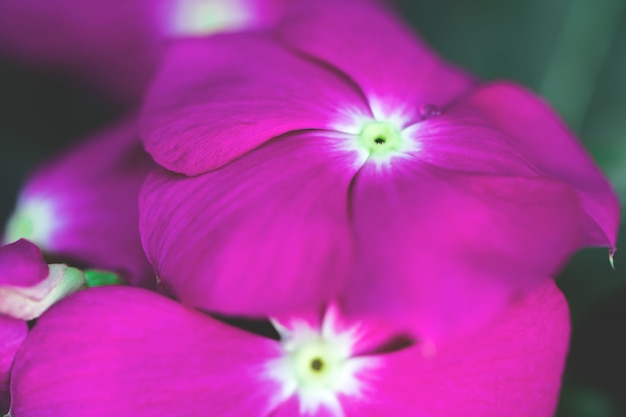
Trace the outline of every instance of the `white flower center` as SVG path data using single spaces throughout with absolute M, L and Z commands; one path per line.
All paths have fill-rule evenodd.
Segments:
M 358 169 L 366 163 L 373 163 L 378 169 L 387 168 L 396 160 L 409 158 L 421 149 L 421 144 L 415 140 L 413 133 L 415 128 L 407 124 L 412 120 L 401 111 L 393 112 L 385 112 L 379 109 L 373 112 L 373 116 L 346 109 L 331 127 L 338 132 L 337 149 L 345 152 L 349 152 L 355 155 L 354 167 Z
M 370 156 L 374 157 L 387 155 L 402 150 L 403 140 L 401 132 L 393 123 L 374 121 L 365 124 L 361 130 L 357 137 L 357 141 L 360 146 L 369 152 Z
M 338 380 L 344 364 L 349 358 L 341 351 L 327 342 L 320 338 L 320 339 L 308 341 L 295 346 L 284 345 L 286 353 L 290 356 L 292 369 L 299 386 L 302 389 L 334 389 Z
M 343 417 L 344 413 L 338 395 L 347 396 L 361 396 L 362 382 L 357 378 L 361 371 L 377 366 L 377 360 L 372 357 L 353 357 L 353 347 L 358 337 L 358 325 L 338 332 L 334 325 L 335 311 L 328 311 L 320 330 L 315 328 L 305 322 L 294 321 L 288 329 L 277 323 L 275 325 L 281 336 L 282 357 L 269 363 L 267 376 L 280 383 L 281 391 L 273 401 L 277 405 L 296 395 L 299 399 L 301 415 L 313 414 L 321 407 L 326 408 L 334 417 Z
M 253 21 L 255 14 L 250 8 L 246 1 L 240 0 L 219 1 L 211 0 L 169 0 L 164 2 L 162 18 L 165 36 L 198 36 L 211 34 L 224 31 L 241 29 Z
M 4 243 L 10 243 L 22 238 L 28 239 L 39 246 L 43 249 L 48 249 L 51 237 L 54 232 L 59 226 L 53 203 L 50 200 L 33 198 L 25 201 L 20 201 L 16 209 L 9 219 L 6 228 L 4 239 Z

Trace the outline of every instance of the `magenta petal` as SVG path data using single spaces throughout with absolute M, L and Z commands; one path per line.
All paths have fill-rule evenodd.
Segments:
M 219 167 L 274 137 L 291 131 L 305 129 L 331 129 L 337 125 L 351 123 L 354 113 L 370 114 L 358 90 L 331 69 L 296 55 L 260 34 L 238 34 L 180 41 L 172 46 L 146 100 L 142 122 L 142 134 L 147 150 L 159 164 L 172 171 L 193 175 Z
M 363 372 L 361 378 L 365 388 L 359 401 L 346 397 L 342 402 L 347 417 L 383 417 L 390 416 L 407 417 L 422 416 L 455 417 L 462 415 L 468 417 L 547 417 L 554 416 L 569 339 L 569 316 L 566 301 L 553 282 L 547 281 L 535 292 L 513 304 L 495 325 L 457 344 L 434 350 L 418 346 L 384 356 L 380 368 L 368 373 Z
M 579 206 L 575 193 L 568 187 L 557 182 L 540 179 L 462 175 L 439 171 L 408 160 L 396 162 L 390 171 L 382 171 L 368 163 L 360 172 L 353 188 L 353 215 L 359 246 L 358 270 L 345 294 L 348 312 L 371 314 L 378 312 L 405 324 L 419 337 L 433 339 L 456 336 L 469 331 L 491 320 L 516 294 L 533 289 L 561 266 L 578 246 L 578 233 L 574 226 L 578 218 Z
M 44 260 L 41 250 L 35 245 L 25 239 L 21 239 L 11 244 L 0 246 L 0 286 L 4 286 L 31 287 L 43 281 L 48 275 L 49 271 L 48 266 Z
M 217 321 L 208 316 L 186 308 L 168 299 L 141 289 L 109 287 L 86 290 L 66 299 L 41 317 L 16 359 L 11 389 L 13 398 L 12 415 L 16 417 L 97 416 L 123 416 L 150 417 L 160 415 L 175 417 L 212 415 L 218 417 L 269 416 L 270 403 L 279 388 L 265 375 L 267 362 L 281 355 L 279 344 L 273 340 L 254 335 Z
M 583 147 L 549 107 L 533 94 L 514 84 L 496 83 L 478 89 L 465 99 L 461 100 L 441 116 L 414 126 L 416 140 L 421 143 L 421 149 L 415 154 L 418 159 L 444 168 L 462 172 L 485 173 L 500 175 L 520 175 L 546 178 L 559 181 L 572 187 L 577 192 L 581 208 L 580 219 L 574 222 L 572 226 L 580 230 L 580 245 L 606 245 L 615 246 L 619 220 L 619 205 L 618 200 L 610 185 Z
M 469 98 L 470 103 L 481 108 L 488 120 L 508 135 L 518 139 L 517 144 L 534 164 L 542 175 L 565 182 L 576 189 L 584 212 L 580 227 L 585 235 L 585 245 L 608 245 L 615 246 L 619 227 L 620 208 L 618 199 L 611 186 L 583 147 L 548 105 L 529 92 L 518 86 L 512 84 L 500 83 L 485 87 Z
M 135 122 L 131 120 L 119 124 L 97 135 L 39 169 L 29 180 L 21 193 L 16 210 L 7 226 L 6 239 L 10 241 L 23 237 L 32 240 L 44 250 L 66 261 L 78 261 L 90 267 L 109 270 L 120 273 L 134 285 L 153 285 L 154 275 L 143 251 L 139 237 L 137 200 L 142 182 L 155 165 L 144 151 L 137 137 Z
M 353 0 L 296 1 L 279 29 L 282 41 L 302 52 L 340 69 L 360 86 L 374 108 L 383 107 L 383 112 L 398 111 L 415 112 L 416 108 L 423 104 L 445 105 L 473 84 L 471 77 L 443 61 L 432 51 L 403 23 L 382 6 L 373 1 Z
M 258 315 L 279 315 L 307 309 L 317 310 L 343 286 L 352 262 L 352 237 L 347 216 L 347 190 L 357 167 L 349 154 L 333 149 L 333 139 L 312 133 L 284 137 L 271 142 L 218 170 L 191 179 L 160 171 L 148 178 L 140 199 L 141 231 L 144 246 L 159 278 L 185 303 L 222 313 Z
M 9 393 L 9 376 L 10 372 L 16 352 L 26 338 L 28 330 L 26 322 L 21 320 L 16 319 L 0 314 L 0 412 L 4 413 L 8 412 L 10 402 Z
M 272 413 L 271 417 L 336 417 L 342 415 L 336 413 L 325 407 L 321 407 L 313 411 L 303 412 L 302 405 L 296 396 L 292 396 L 283 403 Z M 345 417 L 357 417 L 356 413 L 354 416 L 350 415 L 346 415 Z

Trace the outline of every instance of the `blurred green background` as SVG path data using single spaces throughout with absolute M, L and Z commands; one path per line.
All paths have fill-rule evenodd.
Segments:
M 484 79 L 513 79 L 546 97 L 561 114 L 583 142 L 612 181 L 623 203 L 626 198 L 626 0 L 406 0 L 399 5 L 403 14 L 433 47 L 449 60 L 466 68 Z M 573 334 L 558 417 L 624 417 L 626 413 L 626 259 L 619 250 L 615 256 L 616 272 L 610 268 L 606 249 L 593 249 L 579 253 L 561 275 L 558 281 L 570 302 L 573 322 Z M 23 68 L 0 58 L 0 221 L 6 219 L 11 209 L 20 184 L 32 167 L 49 155 L 59 151 L 89 132 L 115 119 L 120 111 L 116 107 L 69 79 L 43 71 Z

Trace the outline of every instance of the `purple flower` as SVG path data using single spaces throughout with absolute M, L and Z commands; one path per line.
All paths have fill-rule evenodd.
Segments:
M 26 320 L 30 320 L 36 318 L 51 305 L 64 296 L 81 288 L 85 283 L 84 275 L 79 271 L 73 268 L 69 268 L 65 265 L 47 265 L 40 250 L 33 244 L 25 240 L 20 240 L 12 244 L 0 246 L 0 413 L 8 412 L 9 400 L 8 390 L 9 374 L 15 354 L 25 339 L 27 334 Z
M 0 52 L 30 63 L 62 69 L 83 78 L 103 92 L 115 97 L 133 101 L 139 100 L 160 58 L 162 42 L 170 38 L 203 35 L 224 30 L 233 30 L 269 24 L 280 11 L 285 0 L 38 0 L 3 0 L 0 4 Z
M 135 122 L 130 119 L 119 123 L 97 134 L 75 148 L 42 166 L 28 181 L 22 190 L 15 210 L 6 227 L 5 242 L 12 242 L 22 237 L 31 240 L 46 252 L 63 259 L 77 261 L 92 268 L 100 268 L 116 272 L 135 285 L 149 286 L 154 284 L 154 275 L 142 249 L 138 229 L 137 201 L 140 187 L 148 173 L 155 166 L 150 157 L 143 150 L 137 134 Z
M 265 316 L 317 308 L 336 298 L 349 315 L 385 315 L 411 328 L 419 337 L 436 338 L 465 332 L 493 318 L 513 298 L 553 275 L 575 250 L 588 245 L 615 245 L 619 213 L 616 195 L 589 156 L 547 105 L 520 86 L 503 82 L 477 86 L 471 78 L 441 61 L 385 10 L 370 2 L 340 1 L 295 2 L 275 31 L 224 35 L 173 43 L 146 101 L 142 121 L 142 137 L 154 160 L 172 172 L 160 171 L 148 178 L 140 198 L 140 225 L 144 247 L 158 275 L 184 303 L 220 313 Z
M 459 410 L 467 417 L 534 417 L 551 416 L 555 407 L 569 334 L 568 306 L 553 282 L 548 281 L 532 295 L 511 305 L 495 325 L 462 342 L 436 349 L 419 341 L 408 341 L 380 322 L 349 322 L 336 309 L 330 308 L 323 319 L 315 314 L 276 321 L 280 336 L 278 340 L 244 331 L 145 290 L 119 287 L 91 289 L 66 299 L 41 317 L 16 359 L 12 379 L 12 417 L 76 415 L 93 417 L 119 415 L 140 417 L 157 415 L 178 416 L 305 416 L 458 416 Z

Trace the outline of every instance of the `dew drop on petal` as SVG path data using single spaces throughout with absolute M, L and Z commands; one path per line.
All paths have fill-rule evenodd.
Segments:
M 437 106 L 433 104 L 424 104 L 419 107 L 419 114 L 422 120 L 424 120 L 438 116 L 441 114 L 441 109 Z

